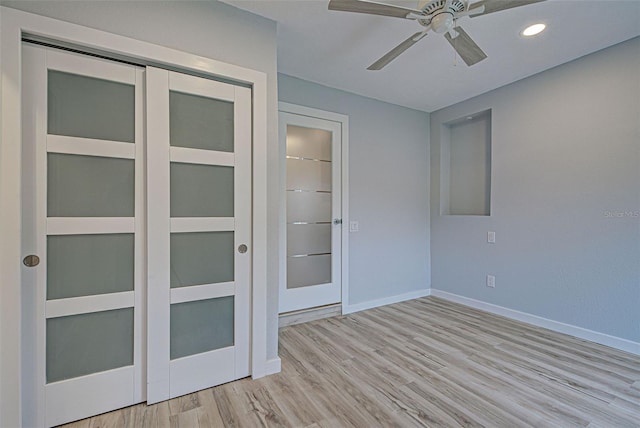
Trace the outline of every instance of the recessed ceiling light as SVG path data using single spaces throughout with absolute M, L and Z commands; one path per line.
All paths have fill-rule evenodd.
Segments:
M 546 25 L 542 23 L 538 23 L 533 25 L 532 25 L 523 30 L 521 34 L 524 36 L 528 37 L 536 35 L 542 32 L 546 27 Z

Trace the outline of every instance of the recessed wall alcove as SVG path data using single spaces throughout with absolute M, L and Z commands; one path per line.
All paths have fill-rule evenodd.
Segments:
M 441 215 L 465 215 L 490 216 L 491 196 L 491 109 L 468 115 L 442 124 L 441 135 Z

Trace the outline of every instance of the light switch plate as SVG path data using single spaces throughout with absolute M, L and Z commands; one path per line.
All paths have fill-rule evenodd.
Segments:
M 359 222 L 357 221 L 350 221 L 349 224 L 349 231 L 352 232 L 358 232 L 359 230 Z
M 493 275 L 487 275 L 487 287 L 495 288 L 495 276 Z
M 495 232 L 493 231 L 488 231 L 487 236 L 487 242 L 490 243 L 495 243 L 496 241 L 495 242 L 496 237 L 495 236 Z

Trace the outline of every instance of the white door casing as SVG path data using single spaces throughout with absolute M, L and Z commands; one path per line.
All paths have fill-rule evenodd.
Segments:
M 279 125 L 280 145 L 283 162 L 281 210 L 281 271 L 279 312 L 282 313 L 336 303 L 346 304 L 348 293 L 348 236 L 342 222 L 347 221 L 348 206 L 347 189 L 348 120 L 346 116 L 280 102 Z M 328 270 L 322 259 L 331 260 Z M 304 201 L 309 201 L 312 205 L 306 206 Z M 327 233 L 330 228 L 330 243 Z
M 254 379 L 280 370 L 279 357 L 267 354 L 267 342 L 277 336 L 267 334 L 270 316 L 267 310 L 267 175 L 267 75 L 261 72 L 122 36 L 1 6 L 0 106 L 0 215 L 3 244 L 0 250 L 0 269 L 3 279 L 3 286 L 0 290 L 0 346 L 3 350 L 0 362 L 0 426 L 44 425 L 44 411 L 33 406 L 38 397 L 34 387 L 36 377 L 31 362 L 35 353 L 27 338 L 32 337 L 29 308 L 21 306 L 34 291 L 32 278 L 34 270 L 22 265 L 21 260 L 25 255 L 35 253 L 34 247 L 29 244 L 28 218 L 22 219 L 23 203 L 30 204 L 26 197 L 32 177 L 23 178 L 21 164 L 23 148 L 22 123 L 29 118 L 23 106 L 23 93 L 28 89 L 20 84 L 24 60 L 21 53 L 23 37 L 35 36 L 52 44 L 90 51 L 108 57 L 127 59 L 136 64 L 163 64 L 169 68 L 242 83 L 250 87 L 252 96 L 252 172 L 253 194 L 252 216 L 251 371 Z

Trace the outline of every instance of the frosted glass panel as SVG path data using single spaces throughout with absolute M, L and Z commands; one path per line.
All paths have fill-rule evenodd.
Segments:
M 135 189 L 134 182 L 134 160 L 88 156 L 48 153 L 47 216 L 52 217 L 133 217 Z
M 47 237 L 47 300 L 128 291 L 134 291 L 134 234 L 105 234 L 103 235 L 64 235 Z
M 322 255 L 320 256 L 296 257 L 287 257 L 287 288 L 290 289 L 313 285 L 323 284 L 331 282 L 331 255 Z
M 170 239 L 170 259 L 171 269 L 170 280 L 172 288 L 232 281 L 234 280 L 234 232 L 228 231 L 226 232 L 184 233 L 172 233 Z
M 331 282 L 331 254 L 332 186 L 332 133 L 328 131 L 291 125 L 287 125 L 287 139 L 286 144 L 287 164 L 286 168 L 287 220 L 287 288 L 296 288 L 327 283 Z M 327 224 L 293 224 L 297 222 L 302 223 L 329 223 Z
M 234 152 L 234 107 L 233 103 L 200 96 L 171 91 L 170 96 L 170 141 L 172 146 L 230 152 Z
M 286 188 L 289 190 L 299 189 L 300 190 L 331 191 L 331 163 L 327 162 L 321 162 L 293 159 L 287 159 L 287 181 Z
M 174 359 L 222 348 L 234 345 L 234 296 L 228 296 L 220 298 L 181 303 L 171 305 L 170 314 L 170 358 Z
M 134 86 L 121 83 L 50 70 L 48 74 L 48 134 L 118 141 L 123 142 L 135 142 L 135 95 Z
M 318 129 L 308 128 L 292 125 L 287 125 L 286 150 L 288 156 L 300 157 L 330 161 L 332 159 L 331 155 L 332 133 L 329 131 Z
M 291 225 L 287 225 L 287 256 L 311 254 L 326 253 L 331 253 L 331 224 L 319 224 Z
M 234 217 L 234 167 L 175 163 L 171 163 L 170 171 L 171 175 L 170 181 L 171 217 Z
M 46 377 L 48 383 L 54 382 L 125 366 L 133 365 L 133 342 L 134 312 L 132 307 L 114 310 L 47 319 L 46 326 Z
M 305 192 L 299 192 L 287 191 L 287 223 L 299 221 L 308 222 L 327 222 L 331 221 L 331 199 L 332 195 L 329 193 Z

